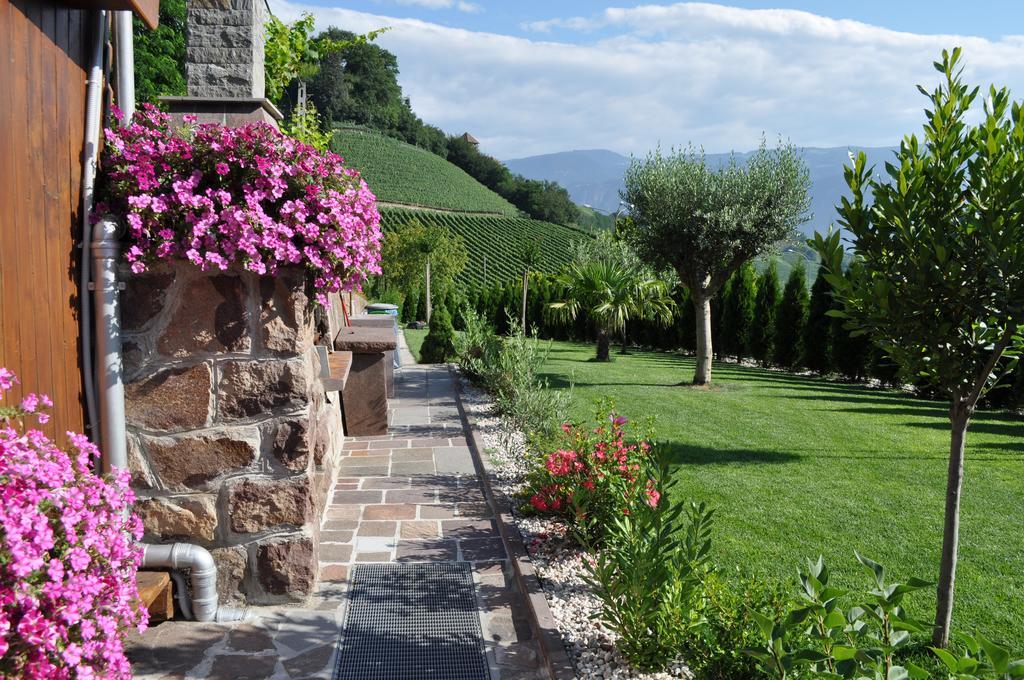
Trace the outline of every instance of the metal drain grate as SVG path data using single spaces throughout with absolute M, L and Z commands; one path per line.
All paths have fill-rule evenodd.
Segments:
M 487 680 L 489 676 L 469 563 L 403 564 L 356 564 L 352 577 L 347 614 L 334 680 Z

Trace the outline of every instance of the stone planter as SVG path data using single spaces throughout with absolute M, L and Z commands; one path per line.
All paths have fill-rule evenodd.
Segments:
M 343 434 L 339 403 L 326 400 L 314 340 L 314 321 L 301 269 L 289 269 L 270 279 L 239 270 L 202 272 L 186 261 L 163 264 L 141 275 L 123 272 L 122 312 L 130 466 L 148 542 L 189 541 L 208 547 L 219 565 L 219 593 L 224 600 L 262 604 L 301 600 L 311 593 L 317 577 L 319 517 L 335 478 Z

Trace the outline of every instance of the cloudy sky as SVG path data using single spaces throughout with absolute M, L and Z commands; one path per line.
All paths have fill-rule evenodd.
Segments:
M 803 146 L 883 146 L 896 144 L 903 134 L 919 129 L 924 100 L 913 85 L 938 82 L 931 65 L 944 47 L 964 47 L 967 77 L 975 83 L 1007 85 L 1024 98 L 1024 3 L 1020 0 L 863 0 L 843 2 L 832 0 L 735 0 L 729 4 L 685 2 L 641 5 L 583 0 L 269 0 L 274 13 L 287 20 L 312 11 L 320 29 L 333 24 L 359 33 L 385 26 L 392 28 L 378 42 L 399 57 L 401 85 L 417 113 L 426 121 L 454 134 L 470 130 L 486 151 L 502 159 L 574 149 L 606 148 L 623 153 L 643 153 L 655 146 L 698 144 L 710 152 L 753 149 L 762 137 L 783 137 Z

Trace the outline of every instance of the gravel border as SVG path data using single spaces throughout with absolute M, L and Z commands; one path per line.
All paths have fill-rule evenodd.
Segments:
M 499 527 L 522 590 L 526 595 L 548 669 L 554 679 L 605 679 L 668 680 L 693 677 L 681 661 L 674 662 L 665 672 L 646 673 L 630 667 L 615 651 L 613 633 L 591 617 L 600 611 L 600 603 L 580 576 L 584 571 L 583 560 L 588 558 L 567 538 L 565 526 L 550 519 L 517 514 L 515 496 L 524 487 L 524 476 L 532 466 L 525 445 L 525 437 L 496 414 L 493 402 L 488 394 L 470 383 L 455 366 L 451 366 L 460 409 L 471 437 L 471 448 L 484 473 L 481 478 L 499 521 Z

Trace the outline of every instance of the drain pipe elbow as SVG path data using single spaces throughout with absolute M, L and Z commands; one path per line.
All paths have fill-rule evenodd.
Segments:
M 192 593 L 191 606 L 195 620 L 202 622 L 225 622 L 245 619 L 246 610 L 218 606 L 217 583 L 217 569 L 212 556 L 204 547 L 186 543 L 174 543 L 172 544 L 143 544 L 142 567 L 168 567 L 172 569 L 189 569 Z

